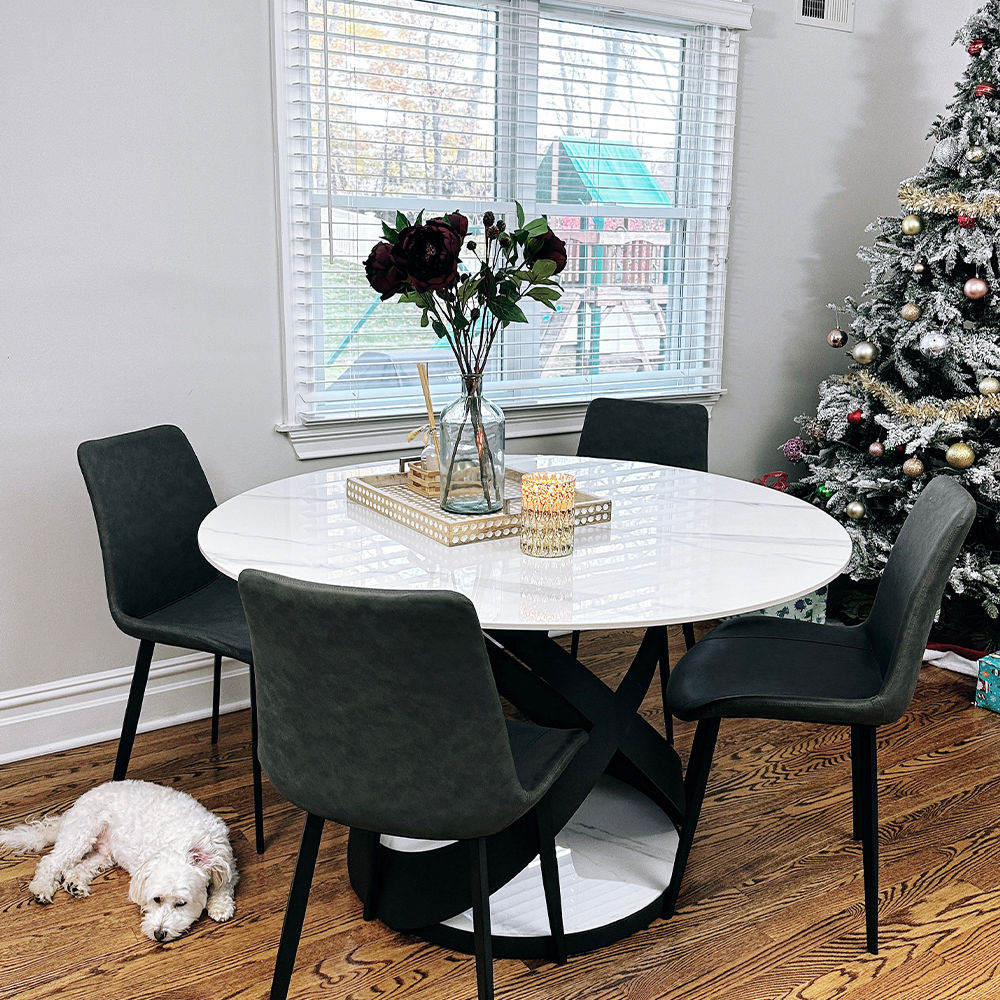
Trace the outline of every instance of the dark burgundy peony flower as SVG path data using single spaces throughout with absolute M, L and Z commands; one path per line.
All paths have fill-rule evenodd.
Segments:
M 462 236 L 444 220 L 432 220 L 423 225 L 406 227 L 399 234 L 396 244 L 392 248 L 392 258 L 396 267 L 405 274 L 406 281 L 418 292 L 432 291 L 452 287 L 458 280 L 458 257 L 462 243 Z
M 465 216 L 458 212 L 454 212 L 444 217 L 443 221 L 447 223 L 454 231 L 458 233 L 459 237 L 464 239 L 468 232 L 469 221 Z
M 555 274 L 559 273 L 565 268 L 567 261 L 566 243 L 549 229 L 542 235 L 529 240 L 525 247 L 525 260 L 529 265 L 538 260 L 552 260 L 556 266 Z
M 385 300 L 402 290 L 407 275 L 397 267 L 392 255 L 393 247 L 388 243 L 380 242 L 373 248 L 364 265 L 367 278 L 372 288 L 381 294 L 381 299 Z

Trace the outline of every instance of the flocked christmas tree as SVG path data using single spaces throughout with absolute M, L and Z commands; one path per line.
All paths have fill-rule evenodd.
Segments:
M 878 579 L 907 512 L 930 479 L 941 474 L 955 477 L 976 497 L 980 514 L 950 579 L 945 608 L 965 605 L 995 619 L 1000 611 L 1000 209 L 1000 0 L 991 0 L 960 29 L 955 41 L 968 48 L 969 62 L 955 100 L 935 122 L 930 134 L 937 141 L 927 166 L 898 190 L 904 217 L 880 218 L 868 228 L 877 236 L 859 255 L 872 269 L 862 300 L 847 299 L 851 330 L 833 329 L 827 337 L 832 348 L 848 348 L 853 359 L 849 372 L 823 381 L 817 414 L 798 418 L 802 433 L 781 447 L 788 459 L 808 463 L 799 488 L 845 524 L 855 545 L 848 573 L 855 580 Z

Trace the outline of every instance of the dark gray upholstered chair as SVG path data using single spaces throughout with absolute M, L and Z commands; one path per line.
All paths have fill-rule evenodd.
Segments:
M 868 619 L 859 626 L 819 625 L 794 620 L 752 616 L 729 620 L 712 631 L 678 662 L 668 683 L 667 704 L 675 716 L 687 721 L 698 720 L 685 779 L 686 810 L 664 915 L 673 913 L 702 803 L 721 718 L 759 718 L 851 726 L 853 837 L 862 840 L 867 947 L 874 955 L 878 946 L 878 825 L 876 727 L 897 721 L 908 708 L 916 686 L 926 641 L 950 572 L 976 515 L 976 503 L 954 480 L 941 475 L 930 482 L 912 508 L 893 547 Z
M 196 536 L 202 519 L 217 505 L 199 460 L 183 432 L 173 425 L 162 425 L 80 444 L 77 457 L 91 498 L 102 551 L 111 618 L 122 631 L 140 642 L 115 763 L 113 780 L 126 778 L 155 643 L 161 643 L 214 654 L 212 742 L 217 742 L 222 656 L 250 664 L 251 720 L 255 830 L 257 853 L 264 850 L 261 775 L 256 749 L 255 693 L 249 634 L 236 582 L 219 574 L 200 554 Z
M 600 397 L 591 401 L 586 412 L 577 450 L 577 456 L 644 462 L 705 472 L 708 467 L 708 411 L 702 404 L 607 398 Z M 661 695 L 665 692 L 670 666 L 665 631 L 664 646 L 660 658 Z M 692 622 L 682 625 L 686 646 L 690 650 L 695 642 Z M 580 633 L 574 630 L 571 641 L 571 654 L 577 657 Z M 664 713 L 664 724 L 669 738 L 672 730 L 670 716 Z
M 239 577 L 239 587 L 249 621 L 258 685 L 261 762 L 275 786 L 307 815 L 278 950 L 270 997 L 282 1000 L 287 994 L 306 908 L 323 822 L 329 819 L 369 833 L 371 863 L 363 915 L 370 920 L 377 910 L 382 835 L 469 842 L 479 1000 L 493 996 L 486 837 L 504 829 L 534 808 L 538 821 L 540 861 L 556 960 L 566 960 L 554 842 L 543 797 L 588 737 L 584 732 L 505 721 L 475 609 L 468 599 L 456 593 L 365 590 L 304 582 L 249 569 Z

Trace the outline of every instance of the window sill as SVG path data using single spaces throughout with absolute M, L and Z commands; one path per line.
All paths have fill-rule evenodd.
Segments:
M 405 440 L 408 432 L 422 423 L 422 414 L 310 424 L 284 424 L 275 426 L 278 432 L 287 435 L 298 459 L 307 460 L 336 457 L 359 457 L 388 452 L 412 452 L 415 448 Z M 507 440 L 564 434 L 579 433 L 589 400 L 581 400 L 576 402 L 547 406 L 504 407 Z M 726 390 L 691 394 L 649 397 L 703 404 L 710 411 Z

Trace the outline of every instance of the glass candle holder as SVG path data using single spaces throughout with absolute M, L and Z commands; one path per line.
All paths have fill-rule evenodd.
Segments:
M 540 472 L 525 474 L 521 480 L 520 548 L 523 553 L 531 556 L 551 558 L 568 555 L 573 551 L 574 536 L 573 507 L 576 494 L 575 477 L 567 473 Z

